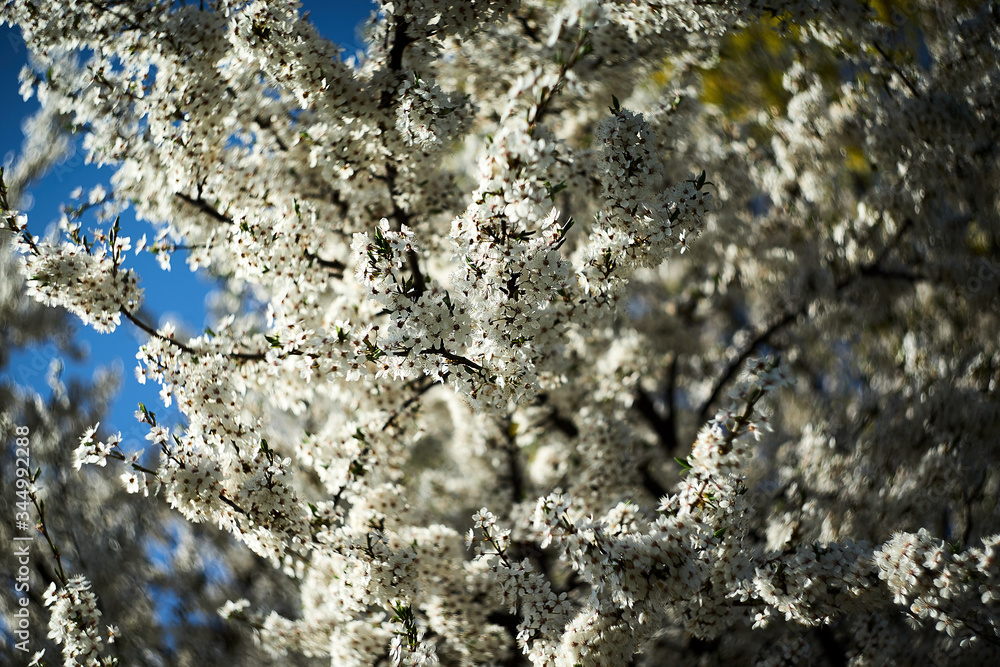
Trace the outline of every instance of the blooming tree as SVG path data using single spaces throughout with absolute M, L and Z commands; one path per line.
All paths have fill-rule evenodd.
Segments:
M 367 50 L 358 61 L 344 61 L 292 2 L 222 0 L 194 5 L 150 0 L 7 1 L 0 18 L 19 26 L 36 58 L 22 89 L 42 103 L 17 174 L 36 174 L 74 132 L 92 161 L 115 169 L 108 189 L 65 211 L 58 238 L 36 236 L 4 189 L 3 226 L 18 243 L 30 295 L 108 333 L 129 321 L 149 335 L 138 351 L 136 373 L 183 413 L 184 423 L 168 429 L 147 405 L 137 411 L 158 459 L 122 451 L 116 437 L 88 428 L 72 453 L 77 468 L 96 463 L 130 498 L 94 489 L 101 513 L 165 500 L 175 516 L 234 537 L 239 546 L 216 544 L 240 569 L 281 585 L 295 607 L 234 591 L 218 612 L 276 661 L 317 659 L 335 665 L 403 664 L 616 665 L 733 660 L 766 664 L 981 664 L 998 658 L 1000 358 L 996 301 L 1000 279 L 1000 10 L 994 2 L 653 1 L 415 0 L 384 1 L 367 26 Z M 141 282 L 128 265 L 131 247 L 224 278 L 212 329 L 191 339 L 143 320 Z M 46 594 L 51 631 L 68 665 L 114 663 L 101 623 L 116 623 L 87 579 L 99 565 L 80 560 Z M 160 230 L 154 240 L 138 239 L 115 216 L 127 207 Z M 137 630 L 120 641 L 136 664 L 150 638 Z
M 56 665 L 59 648 L 46 641 L 51 622 L 44 605 L 51 600 L 52 635 L 84 664 L 91 647 L 103 646 L 124 664 L 193 664 L 200 662 L 255 665 L 267 659 L 250 637 L 220 620 L 215 611 L 235 593 L 292 611 L 295 596 L 283 584 L 284 577 L 222 532 L 185 523 L 164 503 L 143 495 L 130 494 L 128 484 L 106 468 L 73 466 L 81 433 L 96 425 L 120 383 L 112 369 L 100 369 L 89 383 L 64 379 L 61 358 L 81 355 L 66 334 L 70 330 L 65 312 L 44 307 L 27 298 L 19 264 L 11 252 L 11 235 L 4 235 L 0 261 L 0 438 L 11 446 L 0 467 L 0 510 L 5 518 L 0 524 L 0 539 L 7 546 L 0 562 L 7 584 L 0 592 L 0 664 L 23 665 L 39 650 Z M 24 383 L 47 379 L 51 394 L 46 398 Z M 26 540 L 37 524 L 44 531 L 33 540 Z M 149 454 L 140 454 L 135 463 L 148 463 Z
M 114 373 L 102 368 L 89 383 L 63 379 L 60 357 L 80 354 L 66 337 L 67 315 L 26 298 L 18 264 L 10 251 L 10 235 L 5 235 L 0 263 L 0 435 L 11 446 L 0 469 L 0 509 L 6 519 L 0 523 L 0 538 L 6 545 L 0 567 L 12 575 L 0 595 L 0 664 L 23 665 L 40 649 L 51 659 L 58 655 L 58 646 L 45 645 L 50 623 L 45 608 L 47 590 L 53 603 L 54 635 L 70 651 L 78 647 L 83 662 L 87 647 L 98 640 L 125 664 L 190 664 L 201 661 L 253 664 L 267 659 L 250 639 L 216 617 L 215 610 L 239 589 L 246 598 L 267 600 L 290 610 L 293 598 L 282 583 L 283 575 L 249 555 L 225 534 L 184 523 L 164 503 L 131 493 L 116 475 L 101 467 L 73 467 L 73 453 L 83 432 L 96 424 L 119 383 Z M 49 398 L 15 382 L 46 378 L 52 390 Z M 79 610 L 82 604 L 90 623 L 63 624 L 67 615 Z M 22 435 L 27 466 L 14 464 L 15 444 Z M 31 543 L 22 540 L 33 531 L 36 519 L 45 532 Z M 25 472 L 37 475 L 35 493 L 30 493 Z M 90 605 L 96 592 L 100 599 L 96 610 Z M 219 572 L 219 560 L 226 562 L 226 573 Z

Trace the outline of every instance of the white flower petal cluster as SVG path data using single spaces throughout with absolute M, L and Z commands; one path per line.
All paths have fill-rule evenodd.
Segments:
M 449 137 L 462 136 L 465 132 L 464 124 L 469 120 L 469 113 L 465 106 L 464 100 L 456 99 L 445 93 L 438 87 L 418 79 L 412 82 L 406 80 L 398 91 L 402 98 L 397 110 L 396 128 L 405 142 L 432 150 L 436 146 L 444 147 Z
M 101 652 L 104 647 L 104 640 L 98 627 L 102 612 L 97 608 L 97 599 L 91 588 L 91 584 L 85 577 L 77 575 L 71 578 L 64 587 L 59 587 L 53 582 L 45 593 L 44 597 L 45 605 L 50 608 L 49 637 L 63 645 L 64 664 L 68 667 L 80 665 L 87 667 L 95 667 L 104 664 Z
M 996 553 L 998 536 L 983 538 L 983 547 L 957 551 L 940 540 L 935 540 L 925 528 L 916 534 L 899 533 L 874 553 L 874 560 L 878 567 L 878 574 L 892 594 L 894 603 L 905 607 L 918 623 L 933 624 L 934 629 L 951 637 L 969 641 L 982 634 L 981 623 L 993 629 L 999 628 L 996 616 L 996 599 L 998 588 Z
M 84 323 L 92 326 L 98 331 L 106 333 L 114 331 L 121 322 L 122 309 L 130 313 L 136 311 L 142 302 L 142 292 L 134 272 L 119 268 L 115 261 L 100 250 L 93 254 L 73 243 L 64 242 L 58 245 L 40 244 L 41 253 L 28 253 L 25 269 L 28 279 L 28 293 L 46 305 L 64 307 L 80 317 Z M 128 248 L 122 244 L 115 251 L 122 252 Z

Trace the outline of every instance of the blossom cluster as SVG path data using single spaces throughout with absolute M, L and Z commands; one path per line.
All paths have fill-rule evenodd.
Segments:
M 64 664 L 68 667 L 79 665 L 87 667 L 95 667 L 108 664 L 101 654 L 105 644 L 105 640 L 98 626 L 102 614 L 97 605 L 97 600 L 86 577 L 77 575 L 71 578 L 64 587 L 59 588 L 54 581 L 44 595 L 45 606 L 51 608 L 49 624 L 50 629 L 49 637 L 63 645 Z M 114 643 L 114 629 L 108 625 L 108 644 Z
M 112 332 L 121 322 L 122 309 L 130 313 L 137 310 L 142 300 L 142 292 L 135 274 L 129 270 L 120 270 L 114 260 L 100 251 L 92 254 L 74 243 L 64 242 L 53 246 L 42 244 L 39 254 L 29 254 L 25 269 L 28 275 L 28 288 L 30 294 L 46 305 L 65 307 L 100 332 Z M 128 245 L 120 245 L 119 251 L 128 250 Z
M 917 623 L 933 623 L 936 630 L 962 639 L 963 643 L 974 641 L 986 632 L 996 632 L 998 620 L 995 602 L 998 594 L 997 544 L 1000 539 L 997 535 L 984 538 L 982 548 L 972 548 L 958 552 L 943 541 L 933 539 L 926 529 L 921 529 L 918 534 L 897 534 L 874 554 L 880 577 L 893 593 L 895 603 L 907 607 Z

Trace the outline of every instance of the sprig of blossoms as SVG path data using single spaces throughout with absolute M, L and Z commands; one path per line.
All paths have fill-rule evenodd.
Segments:
M 595 138 L 601 147 L 599 161 L 604 203 L 587 245 L 578 253 L 583 266 L 578 275 L 584 293 L 593 295 L 600 307 L 615 302 L 630 276 L 639 268 L 657 266 L 677 250 L 683 252 L 702 227 L 704 216 L 708 213 L 711 194 L 704 189 L 708 183 L 704 173 L 680 184 L 664 188 L 664 167 L 656 151 L 656 141 L 648 121 L 641 115 L 624 109 L 615 98 L 611 116 L 600 123 Z
M 54 581 L 44 594 L 45 605 L 50 608 L 49 637 L 63 646 L 64 664 L 68 667 L 84 666 L 95 667 L 117 664 L 117 660 L 100 656 L 105 642 L 98 627 L 101 613 L 97 606 L 97 598 L 91 589 L 91 583 L 80 574 L 70 578 L 62 588 L 58 587 Z M 114 643 L 114 631 L 109 627 L 108 643 Z
M 461 136 L 465 133 L 463 127 L 470 119 L 464 100 L 454 98 L 435 85 L 418 78 L 403 83 L 399 90 L 401 101 L 397 109 L 396 128 L 408 145 L 418 145 L 430 150 L 439 149 L 446 147 L 449 137 Z
M 121 322 L 122 308 L 133 313 L 142 302 L 142 292 L 134 271 L 122 269 L 101 248 L 92 253 L 76 244 L 67 241 L 58 245 L 38 244 L 38 254 L 27 252 L 25 261 L 29 293 L 47 305 L 65 307 L 101 333 L 112 332 Z
M 159 489 L 160 483 L 156 471 L 148 469 L 139 463 L 142 456 L 141 450 L 126 454 L 121 448 L 122 438 L 120 431 L 102 442 L 94 438 L 99 427 L 99 423 L 87 429 L 80 438 L 80 445 L 73 451 L 73 465 L 78 471 L 86 464 L 95 464 L 102 467 L 106 466 L 109 458 L 127 463 L 131 468 L 119 476 L 129 493 L 141 492 L 147 497 L 151 492 L 155 495 Z
M 940 540 L 936 540 L 925 528 L 916 533 L 898 533 L 873 554 L 873 560 L 878 568 L 878 575 L 892 594 L 894 603 L 906 608 L 916 624 L 933 623 L 935 630 L 964 643 L 977 640 L 996 641 L 1000 638 L 1000 619 L 997 614 L 996 603 L 1000 589 L 1000 568 L 997 563 L 999 536 L 983 538 L 983 547 L 960 551 Z
M 536 571 L 528 559 L 514 560 L 510 554 L 510 530 L 497 528 L 495 516 L 484 507 L 474 515 L 475 528 L 471 530 L 467 539 L 467 544 L 475 544 L 476 559 L 488 567 L 498 586 L 500 601 L 512 614 L 520 609 L 521 617 L 517 627 L 517 641 L 523 652 L 534 657 L 536 652 L 553 641 L 565 623 L 573 606 L 564 593 L 558 594 L 553 591 L 551 583 L 540 573 Z

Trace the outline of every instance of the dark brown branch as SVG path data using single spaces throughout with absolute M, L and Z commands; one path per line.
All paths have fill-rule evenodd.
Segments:
M 162 340 L 171 344 L 183 351 L 193 355 L 197 355 L 198 351 L 191 347 L 175 339 L 165 336 L 124 307 L 122 307 L 121 312 L 132 324 L 152 337 Z
M 169 343 L 189 354 L 196 355 L 203 353 L 175 339 L 165 336 L 145 322 L 119 302 L 120 311 L 130 322 L 150 336 Z M 34 254 L 40 254 L 40 250 L 35 243 L 27 229 L 18 229 L 13 216 L 7 216 L 3 221 L 9 225 L 8 231 L 20 234 L 25 240 Z M 224 220 L 228 220 L 200 198 L 196 200 L 181 193 L 175 193 L 181 198 L 213 216 Z M 228 353 L 229 357 L 242 360 L 261 360 L 265 358 L 264 353 Z M 3 180 L 2 170 L 0 170 L 0 204 L 6 211 L 8 207 L 6 186 Z
M 314 262 L 320 266 L 328 270 L 330 274 L 337 278 L 342 278 L 348 266 L 339 260 L 326 260 L 307 250 L 304 255 L 310 262 Z
M 519 14 L 515 17 L 517 21 L 521 26 L 525 35 L 533 42 L 537 44 L 543 43 L 539 37 L 537 28 L 532 28 L 527 17 L 523 15 Z
M 587 32 L 581 32 L 568 59 L 560 65 L 556 82 L 551 88 L 543 88 L 535 107 L 535 113 L 528 118 L 529 124 L 528 132 L 529 136 L 533 133 L 534 129 L 541 121 L 544 115 L 549 111 L 549 107 L 552 101 L 562 89 L 566 81 L 566 75 L 588 52 Z
M 432 387 L 437 383 L 429 377 L 425 377 L 423 383 L 418 386 L 416 392 L 402 403 L 390 416 L 380 430 L 385 431 L 403 414 L 413 405 Z
M 510 636 L 513 645 L 517 647 L 518 631 L 518 627 L 523 618 L 520 614 L 510 614 L 506 611 L 494 611 L 489 613 L 486 617 L 486 621 L 490 623 L 504 628 Z M 531 664 L 521 652 L 517 650 L 513 650 L 508 652 L 506 659 L 500 664 L 504 667 L 526 667 Z
M 537 395 L 535 399 L 536 404 L 542 406 L 546 406 L 550 409 L 550 413 L 542 423 L 547 421 L 559 431 L 569 438 L 574 439 L 579 435 L 579 429 L 572 420 L 561 413 L 558 407 L 552 404 L 549 394 L 543 392 Z
M 261 129 L 269 130 L 274 139 L 274 140 L 277 145 L 283 152 L 287 152 L 288 148 L 284 140 L 279 136 L 270 119 L 261 115 L 256 117 L 255 121 Z
M 875 50 L 880 54 L 889 66 L 901 79 L 914 97 L 919 99 L 920 93 L 915 86 L 910 80 L 902 71 L 898 64 L 884 51 L 878 43 L 874 42 L 871 44 Z
M 6 229 L 11 232 L 16 234 L 20 234 L 34 255 L 39 255 L 40 251 L 26 227 L 22 229 L 18 228 L 16 217 L 10 208 L 8 198 L 8 192 L 6 184 L 3 177 L 4 173 L 3 167 L 0 167 L 0 211 L 10 214 L 4 215 L 3 221 L 6 225 Z
M 217 221 L 227 224 L 233 224 L 233 219 L 223 214 L 199 196 L 195 198 L 180 192 L 176 192 L 175 196 L 206 214 Z
M 208 350 L 199 350 L 168 336 L 162 334 L 137 316 L 125 308 L 121 306 L 121 313 L 138 328 L 146 333 L 150 336 L 164 341 L 173 345 L 183 351 L 194 356 L 217 353 L 216 351 Z M 252 361 L 263 360 L 266 355 L 262 352 L 230 352 L 232 353 L 221 353 L 230 358 L 245 361 Z
M 639 412 L 656 434 L 661 445 L 668 453 L 674 451 L 675 439 L 669 424 L 669 416 L 665 418 L 659 415 L 650 396 L 643 388 L 639 387 L 635 398 L 633 402 L 632 407 Z
M 808 301 L 794 311 L 787 312 L 778 320 L 756 335 L 750 343 L 745 346 L 741 352 L 727 367 L 719 381 L 714 385 L 713 390 L 709 397 L 702 405 L 698 413 L 699 424 L 705 422 L 710 408 L 718 397 L 722 390 L 735 375 L 745 362 L 760 346 L 764 344 L 776 333 L 795 320 L 801 314 L 805 312 L 812 301 Z
M 716 401 L 722 391 L 750 356 L 761 346 L 768 342 L 771 337 L 807 312 L 812 304 L 818 301 L 824 295 L 817 295 L 811 299 L 805 300 L 799 307 L 784 313 L 780 318 L 764 329 L 755 334 L 752 339 L 726 368 L 722 376 L 716 383 L 709 397 L 702 405 L 698 413 L 699 424 L 705 422 L 712 404 Z M 834 294 L 839 294 L 863 278 L 871 277 L 913 280 L 921 280 L 922 276 L 900 271 L 886 269 L 880 265 L 891 250 L 895 248 L 902 236 L 913 223 L 908 218 L 890 240 L 882 249 L 873 261 L 861 266 L 856 272 L 835 282 Z
M 833 667 L 845 667 L 848 663 L 845 648 L 836 637 L 832 629 L 828 626 L 823 625 L 818 627 L 814 630 L 814 634 L 823 650 L 823 655 Z
M 227 224 L 233 224 L 234 220 L 221 212 L 206 201 L 200 195 L 196 198 L 190 196 L 183 193 L 175 193 L 175 196 L 188 203 L 215 220 Z M 310 262 L 314 262 L 326 269 L 336 278 L 342 278 L 347 268 L 346 264 L 337 260 L 326 260 L 307 250 L 304 255 Z M 179 247 L 175 245 L 175 249 Z
M 249 516 L 247 512 L 226 496 L 224 491 L 220 491 L 218 495 L 219 499 L 239 513 L 244 515 Z
M 678 439 L 676 434 L 675 423 L 674 395 L 676 386 L 677 364 L 676 354 L 671 361 L 668 370 L 666 393 L 667 403 L 667 415 L 663 417 L 658 413 L 652 400 L 648 393 L 640 385 L 633 406 L 643 417 L 656 434 L 660 445 L 666 455 L 673 456 L 677 448 Z
M 389 49 L 387 67 L 397 74 L 403 70 L 403 56 L 406 48 L 417 40 L 406 32 L 410 24 L 404 19 L 399 19 L 391 32 L 386 34 L 388 40 L 391 33 L 392 45 Z M 382 90 L 379 107 L 386 110 L 390 107 L 394 95 L 390 87 Z
M 859 277 L 874 278 L 888 280 L 899 280 L 909 282 L 919 282 L 927 279 L 926 277 L 909 271 L 898 269 L 887 269 L 877 266 L 864 266 L 859 273 Z
M 525 500 L 524 479 L 524 474 L 520 456 L 520 449 L 517 444 L 514 435 L 514 424 L 509 415 L 500 424 L 504 431 L 504 446 L 506 458 L 507 477 L 510 484 L 512 499 L 516 504 Z
M 391 224 L 392 231 L 400 232 L 403 226 L 412 227 L 411 215 L 404 210 L 397 204 L 396 181 L 397 171 L 393 164 L 387 162 L 385 179 L 393 209 Z M 413 280 L 413 294 L 411 298 L 415 301 L 423 294 L 426 288 L 425 279 L 419 265 L 419 259 L 415 251 L 411 247 L 406 254 L 407 265 Z
M 405 19 L 399 19 L 392 30 L 386 34 L 386 40 L 392 39 L 391 47 L 387 43 L 388 55 L 387 68 L 397 75 L 403 71 L 403 60 L 405 49 L 418 40 L 407 33 L 409 25 Z M 412 227 L 410 214 L 403 210 L 397 202 L 396 182 L 397 170 L 390 159 L 386 164 L 384 178 L 392 205 L 391 229 L 400 232 L 403 225 Z M 419 265 L 419 259 L 415 251 L 411 249 L 407 251 L 406 261 L 413 281 L 413 300 L 419 299 L 426 289 L 426 282 Z M 392 106 L 395 96 L 394 88 L 396 79 L 391 77 L 388 86 L 380 93 L 379 108 L 388 111 Z M 380 127 L 384 133 L 386 129 L 380 121 Z
M 442 347 L 436 348 L 427 348 L 420 351 L 420 354 L 440 356 L 450 361 L 467 367 L 481 373 L 485 371 L 484 367 L 465 357 L 448 351 Z
M 39 500 L 34 490 L 30 490 L 29 496 L 38 517 L 36 528 L 45 538 L 55 563 L 55 573 L 58 577 L 61 586 L 65 586 L 68 581 L 62 562 L 61 552 L 53 540 L 48 530 L 45 519 L 44 501 Z

